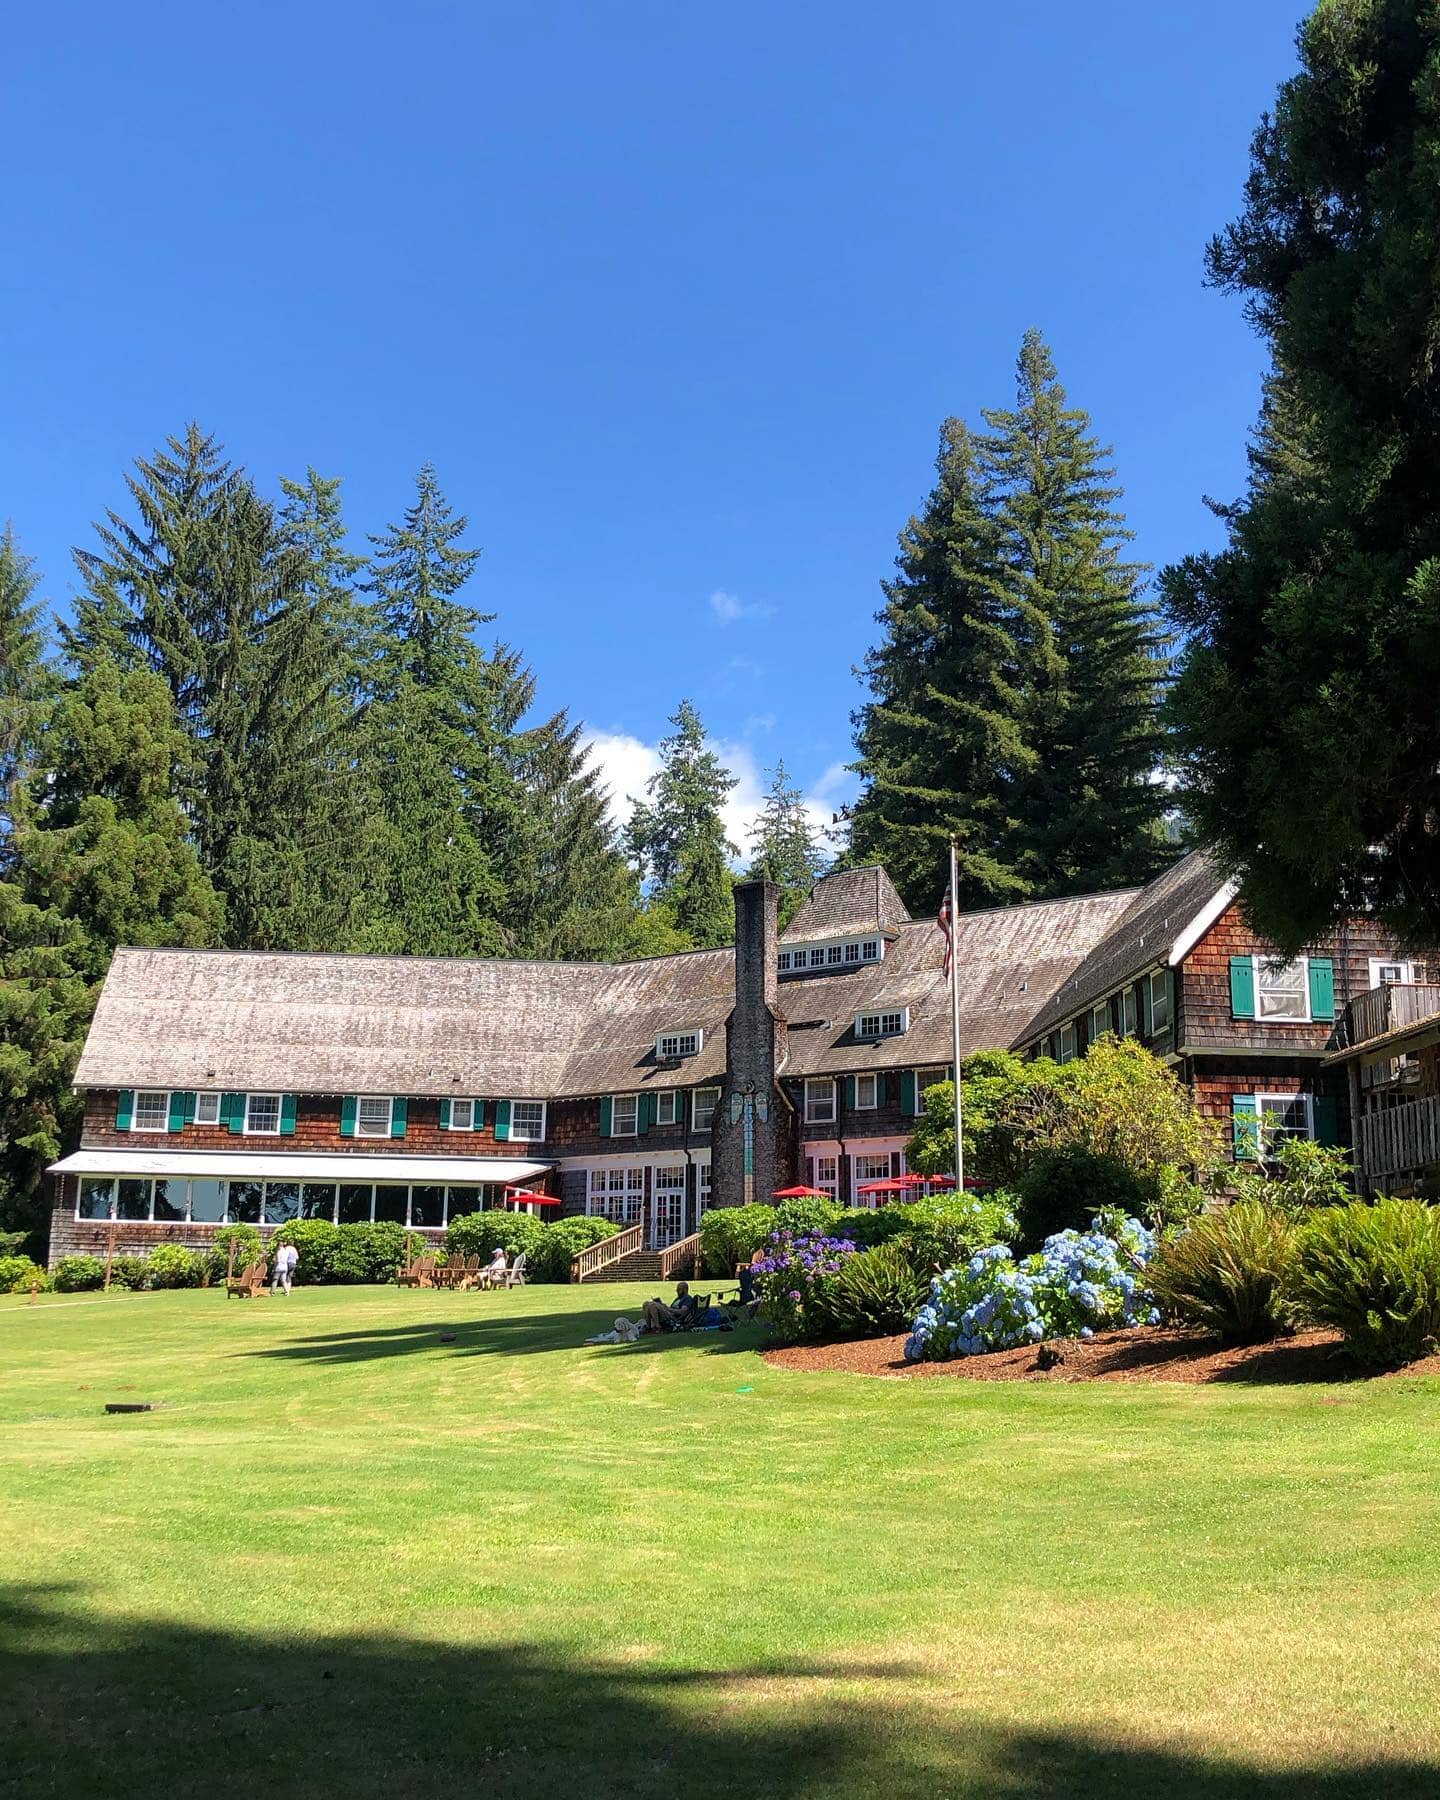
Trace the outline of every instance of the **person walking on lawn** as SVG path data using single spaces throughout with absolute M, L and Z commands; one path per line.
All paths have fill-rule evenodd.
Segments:
M 285 1243 L 277 1248 L 272 1284 L 272 1292 L 282 1292 L 288 1296 L 291 1291 L 294 1270 L 299 1260 L 298 1250 L 293 1244 Z

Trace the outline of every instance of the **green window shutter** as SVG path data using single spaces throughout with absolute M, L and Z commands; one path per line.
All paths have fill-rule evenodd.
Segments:
M 117 1096 L 116 1129 L 128 1132 L 132 1129 L 134 1090 L 119 1090 Z
M 1309 958 L 1308 963 L 1308 975 L 1310 1010 L 1312 1019 L 1316 1021 L 1334 1021 L 1335 1015 L 1334 971 L 1332 958 Z
M 612 1135 L 612 1097 L 607 1095 L 600 1098 L 600 1135 L 607 1138 Z
M 1139 1019 L 1141 1034 L 1147 1038 L 1152 1035 L 1153 1023 L 1150 983 L 1148 977 L 1143 979 L 1137 984 L 1138 992 L 1137 1014 Z
M 439 1102 L 439 1126 L 441 1130 L 449 1130 L 451 1126 L 451 1102 L 449 1098 L 442 1098 Z
M 510 1134 L 511 1102 L 507 1099 L 496 1101 L 496 1118 L 494 1135 L 497 1141 L 508 1141 Z
M 1232 1017 L 1250 1019 L 1256 1018 L 1255 983 L 1253 957 L 1230 957 L 1230 991 Z
M 342 1096 L 341 1102 L 339 1130 L 341 1136 L 354 1137 L 356 1129 L 357 1099 L 355 1095 L 349 1094 Z
M 280 1135 L 294 1135 L 296 1128 L 297 1102 L 294 1093 L 286 1093 L 281 1095 L 280 1122 Z
M 849 1110 L 854 1110 L 856 1103 L 856 1079 L 854 1075 L 845 1076 L 844 1087 L 844 1105 Z
M 1176 993 L 1175 970 L 1167 969 L 1165 973 L 1165 988 L 1167 999 L 1167 1014 L 1173 1044 L 1178 1047 L 1178 1020 L 1176 1012 Z
M 186 1094 L 182 1091 L 171 1091 L 169 1099 L 168 1130 L 173 1133 L 182 1131 L 186 1120 Z
M 1235 1094 L 1232 1098 L 1232 1127 L 1234 1156 L 1236 1161 L 1257 1161 L 1259 1125 L 1258 1104 L 1256 1095 Z
M 187 1091 L 184 1096 L 184 1123 L 189 1124 L 195 1121 L 197 1109 L 197 1095 L 195 1091 Z
M 1339 1142 L 1338 1129 L 1337 1102 L 1333 1096 L 1315 1095 L 1312 1101 L 1312 1109 L 1315 1141 L 1322 1146 L 1335 1147 Z
M 655 1092 L 649 1092 L 640 1094 L 637 1109 L 637 1131 L 639 1135 L 646 1135 L 655 1121 L 657 1108 Z
M 477 1098 L 472 1100 L 473 1110 L 473 1127 L 477 1132 L 484 1128 L 484 1101 Z
M 393 1097 L 392 1102 L 391 1127 L 391 1137 L 395 1139 L 403 1139 L 406 1134 L 408 1107 L 408 1100 L 404 1097 Z
M 900 1073 L 900 1109 L 902 1114 L 911 1115 L 916 1114 L 916 1084 L 915 1075 L 912 1070 L 905 1070 Z
M 224 1095 L 222 1102 L 222 1114 L 232 1135 L 241 1135 L 244 1131 L 247 1098 L 245 1093 L 231 1093 Z

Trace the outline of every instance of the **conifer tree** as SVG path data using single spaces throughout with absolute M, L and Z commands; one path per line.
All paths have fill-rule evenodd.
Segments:
M 626 848 L 643 882 L 649 883 L 650 899 L 670 908 L 677 926 L 695 948 L 731 943 L 734 932 L 733 883 L 727 859 L 737 853 L 726 837 L 721 808 L 737 782 L 706 743 L 703 725 L 691 701 L 682 699 L 670 721 L 676 730 L 660 744 L 661 769 L 646 783 L 648 799 L 635 806 L 625 834 Z
M 962 906 L 994 905 L 1025 897 L 1029 887 L 1014 865 L 1014 795 L 1034 760 L 1029 738 L 1031 681 L 1029 659 L 1035 624 L 1018 616 L 1002 556 L 1002 535 L 974 436 L 960 420 L 951 418 L 942 426 L 935 487 L 901 534 L 895 577 L 884 584 L 883 637 L 864 664 L 872 699 L 854 716 L 862 792 L 851 813 L 847 862 L 880 862 L 916 914 L 935 908 L 948 878 L 948 841 L 956 837 Z
M 1208 248 L 1210 283 L 1239 297 L 1271 351 L 1272 369 L 1243 497 L 1217 509 L 1229 540 L 1221 551 L 1193 556 L 1165 573 L 1163 593 L 1186 646 L 1172 702 L 1188 814 L 1242 888 L 1251 921 L 1275 945 L 1296 952 L 1353 915 L 1371 915 L 1420 946 L 1440 940 L 1440 414 L 1436 396 L 1435 349 L 1440 311 L 1440 192 L 1434 174 L 1440 147 L 1440 47 L 1432 8 L 1413 0 L 1323 0 L 1299 30 L 1299 66 L 1254 134 L 1243 212 Z
M 1163 825 L 1164 791 L 1155 781 L 1165 749 L 1158 708 L 1165 663 L 1154 615 L 1142 596 L 1145 569 L 1123 559 L 1122 548 L 1133 537 L 1114 505 L 1121 492 L 1085 411 L 1070 407 L 1041 334 L 1030 329 L 1023 339 L 1017 365 L 1016 407 L 984 412 L 990 430 L 984 449 L 1010 603 L 1024 668 L 1026 755 L 1014 778 L 1009 861 L 1030 895 L 1039 898 L 1144 883 L 1168 860 Z
M 47 659 L 48 641 L 42 604 L 34 597 L 40 581 L 32 560 L 22 552 L 9 522 L 0 534 L 0 833 L 4 833 L 13 781 L 28 752 L 32 750 L 39 722 L 39 710 L 52 682 Z
M 818 843 L 800 790 L 791 783 L 782 759 L 775 766 L 763 806 L 751 833 L 752 856 L 747 879 L 773 881 L 780 889 L 779 914 L 782 929 L 795 914 L 824 869 L 826 858 Z
M 362 697 L 374 646 L 366 607 L 356 591 L 356 578 L 366 567 L 366 558 L 346 549 L 347 537 L 340 494 L 341 479 L 323 477 L 311 466 L 302 482 L 280 476 L 280 487 L 284 498 L 276 516 L 285 542 L 299 552 L 304 561 L 303 592 L 328 623 L 339 644 L 346 663 L 345 691 L 357 702 Z

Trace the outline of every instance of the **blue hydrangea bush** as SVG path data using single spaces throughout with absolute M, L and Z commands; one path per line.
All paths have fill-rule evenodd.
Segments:
M 1144 1269 L 1155 1249 L 1155 1236 L 1133 1216 L 1109 1216 L 1084 1233 L 1067 1229 L 1048 1238 L 1039 1252 L 1018 1262 L 1009 1246 L 998 1242 L 976 1252 L 964 1264 L 936 1276 L 904 1348 L 908 1360 L 944 1360 L 1016 1347 L 1058 1336 L 1089 1337 L 1098 1329 L 1159 1323 L 1160 1315 L 1144 1282 Z

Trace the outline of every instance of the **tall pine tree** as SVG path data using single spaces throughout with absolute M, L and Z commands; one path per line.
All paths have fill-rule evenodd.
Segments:
M 762 808 L 751 832 L 752 855 L 746 878 L 771 881 L 780 888 L 779 915 L 782 929 L 789 922 L 824 869 L 826 858 L 817 840 L 799 788 L 793 786 L 782 759 L 775 766 Z
M 647 782 L 647 799 L 636 806 L 626 831 L 627 848 L 641 878 L 650 884 L 653 899 L 670 909 L 676 925 L 694 947 L 713 947 L 734 941 L 733 879 L 727 860 L 736 853 L 726 836 L 721 808 L 737 782 L 706 743 L 703 725 L 691 701 L 682 699 L 670 722 L 676 728 L 660 745 L 661 769 Z
M 32 559 L 22 552 L 10 522 L 0 534 L 0 833 L 6 832 L 11 792 L 16 775 L 34 744 L 40 721 L 40 709 L 51 683 L 43 605 L 34 597 L 40 581 Z

